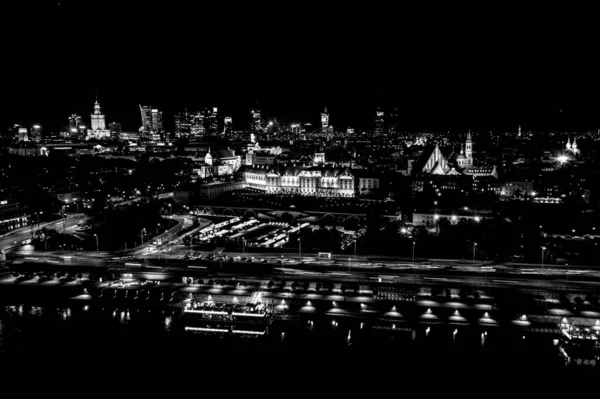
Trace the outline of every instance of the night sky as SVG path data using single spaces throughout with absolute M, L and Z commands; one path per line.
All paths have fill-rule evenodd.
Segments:
M 69 113 L 79 113 L 87 120 L 92 110 L 96 90 L 108 122 L 120 121 L 126 130 L 136 130 L 140 123 L 138 103 L 163 108 L 167 124 L 172 121 L 172 113 L 185 108 L 192 110 L 205 106 L 220 106 L 221 116 L 233 115 L 236 130 L 249 123 L 249 110 L 258 101 L 265 114 L 289 121 L 299 120 L 316 122 L 323 106 L 328 106 L 333 126 L 371 128 L 376 104 L 399 108 L 401 130 L 515 130 L 519 123 L 527 130 L 600 129 L 600 106 L 597 58 L 597 24 L 590 10 L 542 9 L 438 9 L 432 3 L 419 8 L 375 7 L 371 3 L 334 8 L 314 3 L 251 5 L 201 3 L 194 7 L 178 2 L 155 2 L 65 1 L 18 1 L 0 5 L 3 45 L 0 129 L 15 123 L 40 123 L 53 130 L 65 126 Z

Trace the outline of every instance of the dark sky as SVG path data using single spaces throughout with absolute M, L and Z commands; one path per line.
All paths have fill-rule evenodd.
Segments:
M 40 122 L 53 129 L 63 126 L 71 112 L 81 113 L 85 121 L 92 110 L 96 89 L 108 121 L 120 121 L 128 131 L 138 128 L 139 120 L 138 104 L 150 104 L 164 110 L 167 121 L 176 110 L 218 105 L 223 115 L 233 115 L 236 128 L 249 120 L 249 110 L 257 100 L 266 114 L 289 120 L 316 120 L 323 106 L 328 106 L 333 126 L 370 127 L 376 103 L 399 108 L 401 130 L 514 130 L 519 123 L 529 130 L 600 129 L 600 107 L 597 56 L 599 34 L 591 10 L 476 8 L 437 8 L 433 3 L 414 8 L 379 6 L 373 3 L 343 3 L 276 2 L 266 5 L 198 1 L 197 7 L 174 1 L 155 2 L 95 1 L 20 1 L 0 4 L 2 47 L 1 128 L 14 123 Z

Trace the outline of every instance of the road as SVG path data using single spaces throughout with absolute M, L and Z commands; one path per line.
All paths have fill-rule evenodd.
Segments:
M 31 239 L 34 233 L 38 228 L 36 224 L 24 227 L 10 232 L 0 239 L 0 250 L 6 250 L 23 245 L 25 241 Z M 59 231 L 61 231 L 75 227 L 79 221 L 84 218 L 84 214 L 68 214 L 66 220 L 61 219 L 45 223 L 39 224 L 39 229 L 44 228 L 53 228 Z

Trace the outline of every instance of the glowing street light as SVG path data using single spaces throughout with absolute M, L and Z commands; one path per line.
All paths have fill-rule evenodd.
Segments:
M 561 165 L 563 165 L 569 161 L 571 159 L 566 155 L 563 154 L 556 157 L 556 159 Z
M 99 249 L 98 240 L 98 235 L 96 234 L 94 234 L 94 236 L 96 240 L 96 250 L 98 253 Z
M 406 234 L 408 230 L 407 229 L 403 227 L 401 230 L 402 235 L 403 234 Z
M 473 261 L 472 263 L 476 262 L 475 261 L 475 256 L 476 248 L 478 244 L 475 241 L 473 244 Z
M 546 250 L 546 247 L 542 246 L 541 249 L 541 263 L 542 269 L 543 271 L 544 263 L 544 250 Z

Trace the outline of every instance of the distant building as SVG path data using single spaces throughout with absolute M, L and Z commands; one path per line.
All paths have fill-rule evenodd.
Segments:
M 29 223 L 29 218 L 24 208 L 21 207 L 19 203 L 10 203 L 6 200 L 2 199 L 0 201 L 0 236 L 12 230 L 23 227 L 27 226 Z
M 261 112 L 260 109 L 255 109 L 251 111 L 252 120 L 251 131 L 254 133 L 259 133 L 263 131 Z
M 101 112 L 100 106 L 98 100 L 97 99 L 94 106 L 94 111 L 91 115 L 91 125 L 92 131 L 99 130 L 106 130 L 105 117 Z
M 385 132 L 385 127 L 384 112 L 380 107 L 376 110 L 375 123 L 375 136 L 380 136 L 384 134 Z
M 21 141 L 25 141 L 23 142 L 29 141 L 28 132 L 27 128 L 20 127 L 18 130 L 18 140 Z
M 325 153 L 325 152 L 314 153 L 314 163 L 317 164 L 323 164 L 326 162 Z
M 143 133 L 144 137 L 148 138 L 154 135 L 163 133 L 163 126 L 162 111 L 152 108 L 149 106 L 145 106 L 139 105 L 141 114 L 142 122 L 141 132 Z
M 34 124 L 36 125 L 32 125 L 30 132 L 30 141 L 33 141 L 38 142 L 42 140 L 41 126 L 38 124 Z
M 194 166 L 193 173 L 202 178 L 206 178 L 212 176 L 225 176 L 234 174 L 241 166 L 241 157 L 235 155 L 235 151 L 231 150 L 220 150 L 212 151 L 209 146 L 207 153 L 205 153 L 203 161 Z
M 323 114 L 322 112 L 321 115 L 321 133 L 328 133 L 329 131 L 329 114 L 327 113 L 327 109 L 325 106 Z
M 398 108 L 394 108 L 394 110 L 390 113 L 389 122 L 389 132 L 391 136 L 396 137 L 399 132 L 398 131 Z
M 293 164 L 283 165 L 259 166 L 247 167 L 242 171 L 248 187 L 259 189 L 267 193 L 289 193 L 301 195 L 351 197 L 355 197 L 355 179 L 350 168 L 305 167 Z
M 109 124 L 110 135 L 115 138 L 119 139 L 121 135 L 122 131 L 122 127 L 120 123 L 114 122 L 113 122 Z
M 218 107 L 213 107 L 206 110 L 205 119 L 205 123 L 206 133 L 210 135 L 218 135 Z
M 500 193 L 501 196 L 512 197 L 516 195 L 520 195 L 526 197 L 531 195 L 534 191 L 533 182 L 531 181 L 509 181 L 511 182 L 506 182 L 502 185 Z
M 233 132 L 232 117 L 230 116 L 228 116 L 224 118 L 224 128 L 223 132 L 225 136 L 229 136 Z

